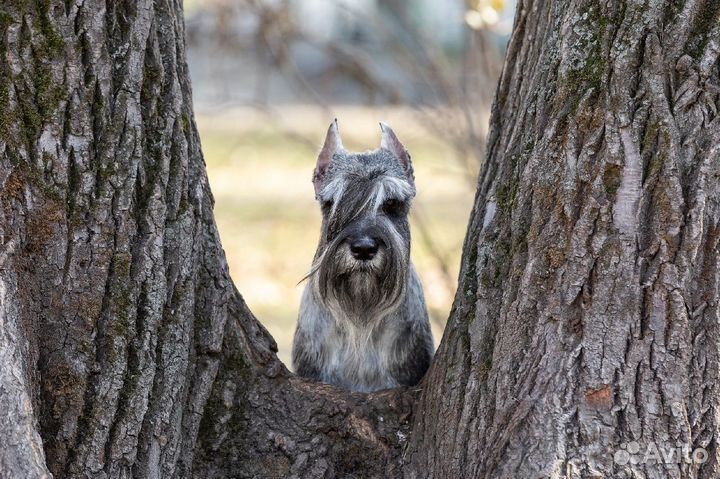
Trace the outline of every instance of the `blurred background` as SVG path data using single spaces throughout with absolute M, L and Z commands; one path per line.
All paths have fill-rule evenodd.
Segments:
M 411 255 L 422 279 L 438 345 L 453 300 L 463 241 L 482 157 L 490 110 L 514 16 L 515 0 L 198 0 L 185 0 L 188 53 L 196 117 L 215 201 L 215 214 L 233 280 L 251 308 L 278 342 L 280 358 L 289 366 L 291 345 L 302 288 L 298 283 L 308 271 L 319 238 L 320 212 L 314 198 L 311 176 L 318 152 L 331 119 L 338 118 L 343 143 L 348 150 L 363 151 L 379 147 L 379 120 L 389 123 L 412 155 L 418 191 L 411 216 L 413 238 Z

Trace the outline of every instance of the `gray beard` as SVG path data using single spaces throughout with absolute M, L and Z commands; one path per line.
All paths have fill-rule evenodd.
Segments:
M 317 301 L 325 306 L 337 318 L 342 317 L 359 326 L 366 326 L 379 321 L 397 309 L 403 301 L 407 287 L 407 277 L 408 263 L 403 258 L 383 252 L 376 260 L 369 264 L 359 263 L 349 259 L 345 252 L 336 252 L 334 260 L 322 261 L 317 272 L 313 277 L 313 287 Z

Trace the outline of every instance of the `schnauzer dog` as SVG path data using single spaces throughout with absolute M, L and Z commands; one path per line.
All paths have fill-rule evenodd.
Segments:
M 320 203 L 323 217 L 321 236 L 302 299 L 292 354 L 294 370 L 301 376 L 356 391 L 366 392 L 417 384 L 428 368 L 434 351 L 433 341 L 421 282 L 410 260 L 410 232 L 408 216 L 411 201 L 415 194 L 414 176 L 410 155 L 391 129 L 381 122 L 382 139 L 380 149 L 363 153 L 350 153 L 343 148 L 336 120 L 329 128 L 314 171 L 313 180 L 316 198 Z

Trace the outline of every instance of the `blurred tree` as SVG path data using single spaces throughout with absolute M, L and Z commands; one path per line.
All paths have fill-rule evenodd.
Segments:
M 717 477 L 720 392 L 718 285 L 720 102 L 720 4 L 714 1 L 560 0 L 521 3 L 494 107 L 487 153 L 468 230 L 456 302 L 434 364 L 421 387 L 362 396 L 303 381 L 290 374 L 274 356 L 274 343 L 232 286 L 212 215 L 213 204 L 194 121 L 184 52 L 182 6 L 172 2 L 10 2 L 0 7 L 0 353 L 0 477 L 248 477 Z M 710 459 L 702 466 L 681 461 L 613 462 L 613 451 L 630 441 L 707 448 Z

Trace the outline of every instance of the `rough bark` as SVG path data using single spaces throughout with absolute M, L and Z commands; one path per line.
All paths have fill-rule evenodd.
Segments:
M 0 395 L 3 417 L 0 426 L 0 477 L 41 477 L 51 472 L 55 477 L 287 477 L 293 473 L 307 477 L 339 476 L 356 469 L 379 475 L 403 438 L 412 396 L 397 391 L 375 395 L 373 400 L 295 379 L 276 358 L 274 341 L 249 311 L 231 282 L 213 217 L 213 203 L 194 121 L 183 37 L 181 2 L 17 2 L 1 6 L 0 82 L 0 278 L 1 348 Z
M 426 381 L 411 439 L 410 477 L 506 477 L 718 477 L 719 342 L 718 279 L 720 120 L 717 115 L 719 104 L 720 3 L 712 0 L 662 1 L 520 0 L 514 29 L 493 110 L 488 148 L 466 241 L 458 293 L 442 345 Z M 709 461 L 700 468 L 690 463 L 615 465 L 612 453 L 633 440 L 641 446 L 685 444 L 708 449 Z
M 466 241 L 457 296 L 438 355 L 422 387 L 363 396 L 294 378 L 276 358 L 274 343 L 232 285 L 212 215 L 213 204 L 193 117 L 183 38 L 182 8 L 180 2 L 84 2 L 39 0 L 7 2 L 0 8 L 0 394 L 0 477 L 120 477 L 715 477 L 718 473 L 718 265 L 719 213 L 718 206 L 720 4 L 712 0 L 661 1 L 527 0 L 519 2 L 516 23 L 493 112 L 490 138 Z M 711 456 L 707 464 L 613 464 L 612 451 L 632 440 L 706 447 Z

